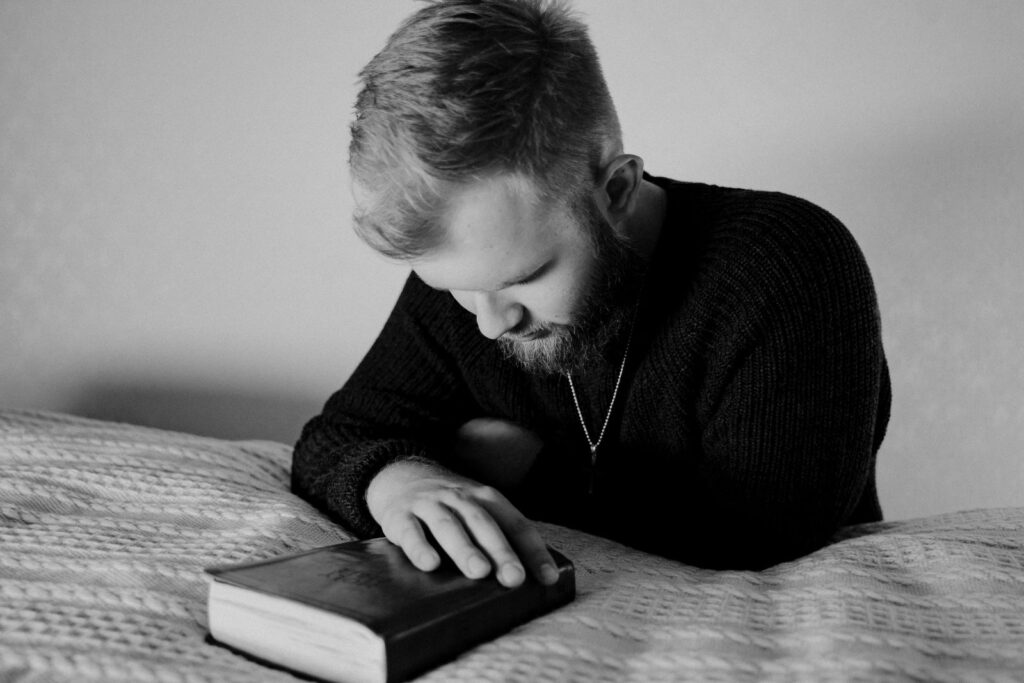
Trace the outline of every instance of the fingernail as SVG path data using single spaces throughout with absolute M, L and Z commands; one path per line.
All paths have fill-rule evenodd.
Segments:
M 510 563 L 502 566 L 499 578 L 502 584 L 509 587 L 519 585 L 523 580 L 525 576 L 523 569 L 519 566 L 515 564 Z
M 485 559 L 478 555 L 474 555 L 470 557 L 467 566 L 469 575 L 473 578 L 481 577 L 487 574 L 490 570 L 490 565 Z
M 439 562 L 439 558 L 435 553 L 429 552 L 423 552 L 418 557 L 418 566 L 423 569 L 428 571 L 434 569 Z
M 540 570 L 542 584 L 551 585 L 557 582 L 559 575 L 557 570 L 552 564 L 544 564 Z

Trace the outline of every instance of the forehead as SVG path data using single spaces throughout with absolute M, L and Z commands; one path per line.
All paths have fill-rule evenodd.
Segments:
M 483 178 L 456 188 L 446 202 L 446 207 L 441 219 L 446 237 L 446 246 L 457 249 L 470 247 L 485 248 L 500 243 L 511 242 L 523 237 L 539 237 L 533 233 L 539 224 L 546 223 L 554 208 L 551 202 L 545 200 L 533 181 L 519 174 L 501 174 Z
M 570 235 L 570 215 L 563 202 L 550 200 L 540 193 L 533 182 L 519 175 L 507 174 L 481 179 L 460 187 L 451 194 L 441 219 L 445 239 L 436 249 L 412 262 L 412 267 L 427 284 L 438 289 L 457 290 L 493 290 L 539 266 L 554 255 Z

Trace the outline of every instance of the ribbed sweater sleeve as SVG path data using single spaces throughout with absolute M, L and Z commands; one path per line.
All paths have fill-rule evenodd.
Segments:
M 404 458 L 437 458 L 446 436 L 467 419 L 467 398 L 450 354 L 441 347 L 445 323 L 452 318 L 452 300 L 448 295 L 428 289 L 414 274 L 410 276 L 380 335 L 344 386 L 329 398 L 321 413 L 306 424 L 293 452 L 292 487 L 295 492 L 326 511 L 359 536 L 379 535 L 380 529 L 366 508 L 365 491 L 370 481 L 385 465 Z M 435 322 L 439 329 L 428 329 Z

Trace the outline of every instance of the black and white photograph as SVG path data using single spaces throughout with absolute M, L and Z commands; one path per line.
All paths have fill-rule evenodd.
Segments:
M 1022 681 L 1024 676 L 1024 4 L 1015 0 L 85 0 L 0 0 L 0 682 L 141 681 L 511 681 Z

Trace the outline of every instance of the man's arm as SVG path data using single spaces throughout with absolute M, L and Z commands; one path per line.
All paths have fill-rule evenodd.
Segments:
M 513 586 L 525 574 L 523 563 L 538 579 L 547 580 L 553 563 L 535 528 L 494 488 L 481 485 L 440 465 L 450 455 L 444 451 L 457 429 L 473 415 L 473 402 L 461 382 L 442 326 L 450 319 L 453 303 L 448 295 L 435 292 L 411 276 L 382 332 L 345 386 L 329 399 L 322 413 L 306 425 L 293 453 L 292 486 L 296 492 L 340 519 L 345 526 L 362 537 L 383 534 L 402 547 L 417 566 L 426 569 L 434 567 L 435 550 L 427 540 L 430 535 L 469 577 L 497 568 L 499 579 Z
M 852 516 L 873 480 L 875 455 L 888 419 L 889 383 L 882 343 L 878 308 L 870 272 L 852 236 L 834 217 L 807 202 L 779 200 L 775 221 L 760 224 L 751 254 L 760 256 L 738 269 L 735 305 L 744 311 L 744 327 L 733 344 L 725 344 L 713 362 L 729 369 L 719 384 L 711 387 L 702 440 L 704 453 L 700 478 L 712 492 L 714 520 L 719 527 L 719 544 L 730 537 L 739 541 L 725 553 L 762 564 L 789 559 L 819 548 Z
M 648 479 L 651 494 L 640 501 L 630 527 L 644 537 L 644 546 L 702 567 L 759 568 L 806 554 L 820 547 L 843 525 L 879 517 L 874 488 L 875 455 L 887 424 L 890 394 L 875 293 L 864 258 L 845 227 L 821 209 L 792 198 L 735 193 L 725 197 L 720 210 L 720 225 L 701 254 L 685 337 L 678 343 L 701 349 L 700 370 L 679 400 L 696 406 L 694 424 L 682 432 L 697 435 L 673 476 Z M 692 356 L 680 352 L 679 376 L 692 372 Z

